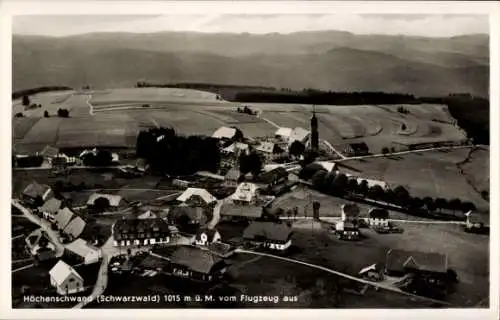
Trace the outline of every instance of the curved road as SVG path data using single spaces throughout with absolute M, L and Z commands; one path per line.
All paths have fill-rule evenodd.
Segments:
M 235 252 L 255 255 L 262 256 L 289 262 L 302 265 L 324 271 L 335 275 L 374 287 L 380 288 L 397 293 L 406 295 L 411 297 L 429 301 L 434 303 L 438 303 L 444 305 L 452 305 L 447 302 L 421 296 L 406 292 L 394 287 L 376 282 L 374 282 L 359 278 L 343 273 L 334 270 L 318 265 L 280 256 L 264 253 L 252 251 L 241 249 L 236 249 Z

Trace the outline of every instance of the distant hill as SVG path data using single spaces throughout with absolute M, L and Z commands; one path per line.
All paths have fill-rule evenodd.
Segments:
M 130 86 L 141 80 L 156 83 L 179 82 L 210 82 L 230 84 L 284 87 L 295 89 L 308 88 L 337 91 L 379 91 L 409 93 L 426 96 L 447 94 L 451 92 L 466 92 L 484 97 L 488 96 L 489 80 L 489 38 L 486 34 L 447 38 L 434 38 L 370 35 L 356 35 L 346 32 L 327 31 L 265 35 L 231 34 L 178 33 L 168 32 L 145 34 L 113 33 L 99 33 L 57 38 L 32 36 L 13 36 L 13 91 L 40 86 L 62 84 L 77 87 L 89 83 L 95 86 L 109 87 Z

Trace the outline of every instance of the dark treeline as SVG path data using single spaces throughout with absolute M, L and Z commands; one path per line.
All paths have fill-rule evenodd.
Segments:
M 44 86 L 40 87 L 28 89 L 16 91 L 12 93 L 12 99 L 17 99 L 22 97 L 44 92 L 55 91 L 59 91 L 72 90 L 72 88 L 64 86 Z
M 450 113 L 457 121 L 458 125 L 467 132 L 468 137 L 472 139 L 475 144 L 484 144 L 489 145 L 489 100 L 483 98 L 472 96 L 468 94 L 453 94 L 446 97 L 425 97 L 419 99 L 424 103 L 434 103 L 447 105 Z
M 246 90 L 244 89 L 274 91 L 277 89 L 273 87 L 259 86 L 251 86 L 223 84 L 201 83 L 191 82 L 193 83 L 182 83 L 160 84 L 153 84 L 145 82 L 137 82 L 136 87 L 140 88 L 143 87 L 173 88 L 196 89 L 201 90 L 205 90 L 210 91 L 215 89 L 219 90 L 228 89 L 239 89 Z
M 330 92 L 307 89 L 302 92 L 289 92 L 285 91 L 277 92 L 240 92 L 235 94 L 234 99 L 237 102 L 255 102 L 278 103 L 315 104 L 320 105 L 349 105 L 372 104 L 416 104 L 420 102 L 412 95 L 407 94 L 376 92 Z
M 193 174 L 198 171 L 205 171 L 216 172 L 219 166 L 221 157 L 218 145 L 218 140 L 210 137 L 198 136 L 190 136 L 186 137 L 177 135 L 174 129 L 170 128 L 153 128 L 146 131 L 141 131 L 137 137 L 136 152 L 137 157 L 146 159 L 153 172 L 164 173 L 174 176 Z

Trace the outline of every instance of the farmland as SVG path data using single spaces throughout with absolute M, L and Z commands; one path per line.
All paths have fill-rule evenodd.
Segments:
M 134 148 L 136 135 L 143 128 L 158 126 L 169 126 L 175 128 L 180 134 L 211 134 L 218 128 L 225 125 L 238 127 L 249 137 L 272 135 L 276 128 L 258 117 L 237 113 L 234 109 L 241 104 L 217 100 L 214 94 L 195 90 L 159 88 L 132 88 L 95 91 L 89 95 L 69 92 L 45 93 L 31 96 L 32 103 L 42 103 L 42 108 L 25 111 L 25 118 L 13 118 L 13 141 L 18 148 L 37 151 L 47 144 L 62 147 L 96 146 Z M 453 125 L 444 122 L 453 122 L 446 108 L 440 105 L 404 105 L 410 112 L 406 114 L 397 113 L 396 106 L 320 106 L 316 108 L 319 120 L 319 132 L 321 138 L 340 148 L 350 142 L 365 141 L 374 153 L 379 153 L 382 147 L 390 147 L 392 139 L 418 138 L 422 140 L 431 139 L 460 140 L 464 138 L 463 132 Z M 281 126 L 290 127 L 300 126 L 308 128 L 311 106 L 306 105 L 254 103 L 244 104 L 263 112 L 261 116 Z M 70 109 L 70 118 L 64 119 L 55 117 L 58 108 Z M 13 102 L 13 113 L 24 112 L 19 99 Z M 50 118 L 42 118 L 44 110 L 49 110 Z M 148 104 L 149 108 L 144 108 L 142 104 Z M 94 112 L 90 115 L 90 104 Z
M 459 198 L 463 201 L 471 201 L 480 209 L 487 211 L 490 206 L 471 185 L 467 180 L 473 180 L 477 177 L 478 181 L 484 181 L 488 175 L 488 153 L 483 152 L 474 156 L 474 160 L 483 164 L 479 166 L 470 165 L 475 169 L 467 171 L 472 178 L 468 179 L 461 173 L 457 165 L 465 160 L 470 152 L 470 148 L 459 149 L 441 150 L 418 152 L 394 156 L 357 159 L 342 161 L 347 167 L 340 166 L 341 171 L 362 176 L 368 178 L 386 181 L 390 185 L 401 185 L 406 187 L 413 196 L 422 197 L 441 197 L 447 199 Z M 490 188 L 483 183 L 483 187 Z

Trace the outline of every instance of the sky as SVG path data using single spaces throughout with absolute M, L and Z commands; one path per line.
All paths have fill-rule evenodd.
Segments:
M 20 34 L 55 36 L 63 36 L 96 32 L 126 32 L 145 33 L 165 31 L 187 31 L 217 33 L 223 32 L 264 34 L 269 33 L 288 33 L 304 31 L 338 30 L 351 32 L 357 34 L 377 34 L 437 37 L 445 37 L 468 34 L 489 33 L 488 15 L 473 15 L 457 14 L 453 15 L 423 14 L 275 14 L 215 14 L 211 15 L 189 14 L 178 14 L 176 15 L 89 15 L 17 16 L 13 17 L 13 34 Z

